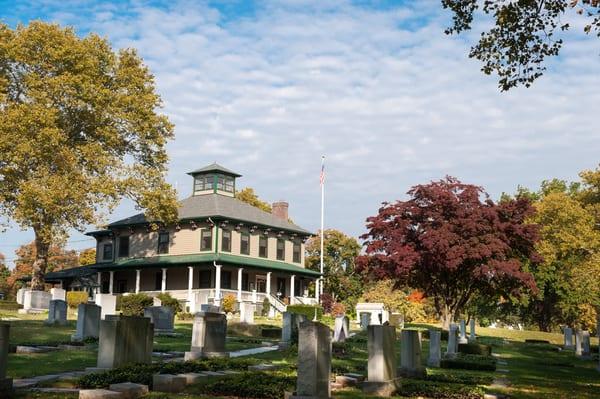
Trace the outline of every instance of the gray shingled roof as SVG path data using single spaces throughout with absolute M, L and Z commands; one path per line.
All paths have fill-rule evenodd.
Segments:
M 310 232 L 292 223 L 283 220 L 267 212 L 232 197 L 216 194 L 207 194 L 188 197 L 180 202 L 179 213 L 179 220 L 213 217 L 218 217 L 227 218 L 259 225 L 267 226 L 279 229 L 305 234 L 311 234 Z M 142 224 L 147 222 L 143 213 L 141 213 L 109 224 L 108 227 L 115 227 L 124 226 L 132 224 Z
M 226 168 L 216 163 L 212 164 L 204 167 L 187 173 L 188 175 L 192 175 L 196 174 L 209 172 L 214 171 L 220 172 L 226 174 L 236 177 L 241 177 L 241 175 Z

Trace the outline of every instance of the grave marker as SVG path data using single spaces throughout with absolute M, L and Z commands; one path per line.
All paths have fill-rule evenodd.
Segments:
M 46 325 L 66 325 L 67 323 L 66 316 L 67 318 L 67 303 L 63 300 L 51 300 L 49 304 L 48 318 L 45 322 Z
M 225 343 L 227 331 L 227 321 L 225 313 L 199 312 L 195 314 L 193 326 L 191 348 L 189 352 L 185 352 L 185 360 L 192 360 L 209 357 L 228 357 L 229 353 L 225 351 Z
M 299 331 L 297 377 L 297 384 L 295 394 L 291 395 L 289 399 L 307 399 L 312 398 L 317 399 L 325 399 L 331 397 L 330 383 L 331 365 L 331 333 L 329 327 L 318 322 L 305 321 L 300 324 Z
M 152 306 L 144 309 L 144 317 L 150 318 L 151 321 L 154 325 L 154 335 L 167 334 L 173 334 L 174 330 L 174 322 L 175 314 L 173 308 L 166 306 Z
M 151 363 L 151 359 L 153 343 L 153 325 L 148 318 L 132 316 L 123 316 L 107 315 L 106 319 L 100 321 L 98 357 L 97 368 L 113 368 L 132 363 Z
M 101 308 L 94 304 L 78 304 L 78 315 L 76 329 L 76 333 L 71 337 L 75 341 L 81 341 L 88 337 L 99 338 L 99 331 Z
M 429 348 L 428 367 L 440 367 L 441 353 L 441 331 L 429 329 Z
M 463 343 L 468 343 L 468 341 L 466 335 L 466 323 L 464 319 L 463 318 L 460 322 L 460 335 L 458 343 L 465 344 Z
M 422 349 L 420 332 L 416 330 L 401 330 L 401 336 L 400 375 L 408 377 L 423 377 L 425 374 L 425 369 L 421 364 L 421 353 Z
M 390 396 L 398 387 L 396 352 L 395 348 L 396 338 L 395 326 L 386 325 L 370 325 L 367 330 L 368 340 L 368 373 L 367 380 L 362 384 L 362 389 L 366 394 L 380 396 Z

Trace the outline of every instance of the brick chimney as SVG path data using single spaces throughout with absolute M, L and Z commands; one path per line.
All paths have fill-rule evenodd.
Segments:
M 272 211 L 271 213 L 278 218 L 287 221 L 288 219 L 288 209 L 289 205 L 287 202 L 283 201 L 277 201 L 272 204 Z

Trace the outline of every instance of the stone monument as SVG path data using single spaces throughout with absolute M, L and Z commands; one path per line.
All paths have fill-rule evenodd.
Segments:
M 343 316 L 337 316 L 335 320 L 333 342 L 344 342 L 347 337 L 348 339 L 349 331 L 349 320 L 347 316 L 341 315 Z
M 175 315 L 174 311 L 172 307 L 164 306 L 152 306 L 144 309 L 144 317 L 150 318 L 151 321 L 154 325 L 154 334 L 159 335 L 163 334 L 165 335 L 174 334 L 174 321 Z
M 574 349 L 573 336 L 573 331 L 572 329 L 568 327 L 564 327 L 563 334 L 564 332 L 564 349 L 568 350 L 572 350 Z
M 390 314 L 389 324 L 397 328 L 403 329 L 404 327 L 404 318 L 403 314 L 394 312 Z
M 454 357 L 457 353 L 458 350 L 457 335 L 458 326 L 456 324 L 452 323 L 449 328 L 448 339 L 448 343 L 447 347 L 446 356 L 450 357 Z
M 357 303 L 356 308 L 357 322 L 362 322 L 362 314 L 366 313 L 370 315 L 370 323 L 375 325 L 384 323 L 389 321 L 389 312 L 385 308 L 384 303 Z
M 225 345 L 227 330 L 227 321 L 225 313 L 203 312 L 199 312 L 195 314 L 193 326 L 191 348 L 189 352 L 185 352 L 185 360 L 192 360 L 210 357 L 228 357 L 229 353 L 225 351 Z
M 101 320 L 105 320 L 107 316 L 116 314 L 116 296 L 112 294 L 96 294 L 95 299 L 95 304 L 101 307 Z
M 78 313 L 76 329 L 76 333 L 72 336 L 72 340 L 77 341 L 81 341 L 89 337 L 95 338 L 99 338 L 99 330 L 101 310 L 99 306 L 92 304 L 78 304 Z
M 475 319 L 471 317 L 469 325 L 470 329 L 469 341 L 471 342 L 475 342 L 476 340 L 476 330 Z
M 369 313 L 364 313 L 360 315 L 360 322 L 361 330 L 363 331 L 367 331 L 367 328 L 370 324 L 371 317 Z
M 421 353 L 422 349 L 420 332 L 416 330 L 410 330 L 406 329 L 401 331 L 401 344 L 400 367 L 399 374 L 408 377 L 425 377 L 425 369 L 421 363 Z
M 61 300 L 66 301 L 66 292 L 64 289 L 60 288 L 51 288 L 50 291 L 52 298 L 52 300 Z
M 25 290 L 23 293 L 23 309 L 19 309 L 19 313 L 41 313 L 49 309 L 49 304 L 52 297 L 49 292 L 41 291 Z
M 591 358 L 590 338 L 590 334 L 588 330 L 583 330 L 582 333 L 582 350 L 581 357 L 587 359 Z
M 296 391 L 289 399 L 326 399 L 331 397 L 330 381 L 331 367 L 331 333 L 329 327 L 318 322 L 304 321 L 300 325 L 299 331 L 298 348 L 297 379 Z
M 463 318 L 460 322 L 460 336 L 458 342 L 458 343 L 463 344 L 468 343 L 468 340 L 466 336 L 466 323 L 464 319 Z
M 385 325 L 370 325 L 367 330 L 368 340 L 368 373 L 367 380 L 363 383 L 362 388 L 363 392 L 369 395 L 384 396 L 391 396 L 398 388 L 396 352 L 395 346 L 396 342 L 396 333 L 395 326 Z
M 429 329 L 429 348 L 428 367 L 440 367 L 441 353 L 441 331 L 437 330 Z
M 240 313 L 240 322 L 243 323 L 250 324 L 254 324 L 254 320 L 255 306 L 253 303 L 249 302 L 241 302 L 239 303 Z
M 579 357 L 583 356 L 583 331 L 578 329 L 577 329 L 575 333 L 575 355 Z
M 62 300 L 51 300 L 49 304 L 48 318 L 45 322 L 46 325 L 67 325 L 67 305 L 66 301 Z
M 151 363 L 154 331 L 153 333 L 153 326 L 149 318 L 133 316 L 123 316 L 107 315 L 105 320 L 100 321 L 99 343 L 97 368 L 115 368 L 126 364 L 137 363 Z

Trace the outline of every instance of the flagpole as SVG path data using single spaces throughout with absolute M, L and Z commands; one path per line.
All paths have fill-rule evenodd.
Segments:
M 322 156 L 322 167 L 321 171 L 322 175 L 321 180 L 321 220 L 320 243 L 320 272 L 321 274 L 319 287 L 319 301 L 320 303 L 320 298 L 323 292 L 323 282 L 324 260 L 324 187 L 325 183 L 324 174 L 324 164 L 325 156 Z

